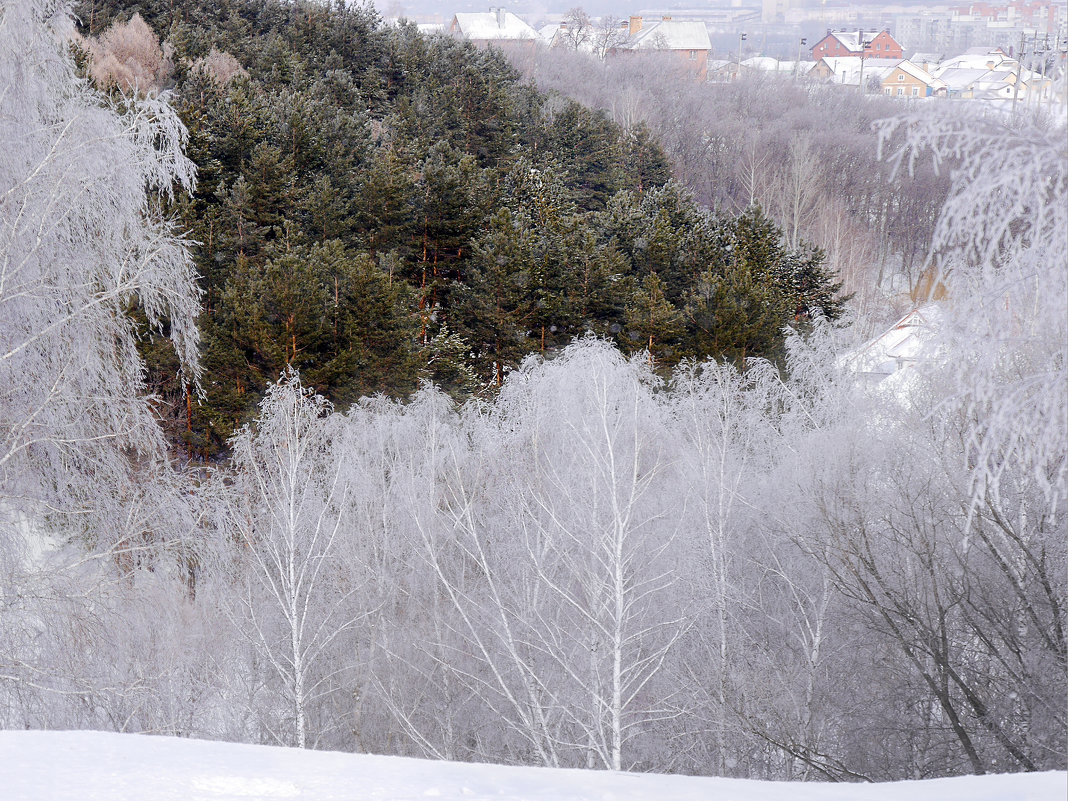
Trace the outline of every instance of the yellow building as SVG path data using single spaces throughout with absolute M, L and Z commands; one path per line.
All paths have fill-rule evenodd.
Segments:
M 884 95 L 905 98 L 918 98 L 946 94 L 946 84 L 910 62 L 906 59 L 890 70 L 883 78 L 881 83 Z

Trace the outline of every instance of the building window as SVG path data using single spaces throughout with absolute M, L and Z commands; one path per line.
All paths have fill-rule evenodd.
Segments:
M 912 96 L 914 97 L 918 97 L 919 95 L 919 87 L 912 87 Z
M 698 58 L 698 51 L 694 50 L 690 50 L 690 60 L 695 62 Z
M 899 81 L 904 81 L 904 75 L 902 74 L 898 74 L 897 79 Z
M 897 92 L 897 96 L 902 97 L 900 96 L 904 96 L 904 88 L 902 87 L 898 87 Z

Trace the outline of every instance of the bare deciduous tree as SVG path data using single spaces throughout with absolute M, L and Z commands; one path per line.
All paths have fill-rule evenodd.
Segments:
M 525 741 L 543 764 L 625 769 L 637 759 L 631 751 L 653 723 L 679 714 L 666 700 L 674 691 L 662 683 L 662 667 L 685 626 L 685 614 L 672 610 L 674 531 L 653 490 L 666 478 L 664 452 L 655 428 L 655 405 L 643 367 L 627 362 L 604 342 L 579 343 L 557 361 L 530 367 L 512 379 L 480 440 L 495 451 L 503 438 L 516 463 L 501 483 L 485 486 L 486 477 L 459 466 L 449 479 L 447 548 L 424 532 L 434 568 L 459 617 L 467 653 L 477 656 L 477 673 L 459 669 L 456 676 Z M 547 399 L 568 398 L 563 408 Z M 485 450 L 477 464 L 493 457 Z
M 76 41 L 88 51 L 90 58 L 89 72 L 97 86 L 103 89 L 116 87 L 125 93 L 159 91 L 166 87 L 174 67 L 171 57 L 172 49 L 168 44 L 161 45 L 157 36 L 139 14 L 135 13 L 126 23 L 115 23 L 100 36 L 87 39 L 76 37 Z
M 308 732 L 313 705 L 335 686 L 332 679 L 339 666 L 323 664 L 333 642 L 363 618 L 363 612 L 353 613 L 350 599 L 360 590 L 359 575 L 340 572 L 337 560 L 347 492 L 343 479 L 340 418 L 330 416 L 330 403 L 301 386 L 298 373 L 289 369 L 266 394 L 256 428 L 245 427 L 233 439 L 234 482 L 230 523 L 245 557 L 251 562 L 241 601 L 247 635 L 283 683 L 288 733 L 274 735 L 302 749 L 315 740 L 315 732 Z

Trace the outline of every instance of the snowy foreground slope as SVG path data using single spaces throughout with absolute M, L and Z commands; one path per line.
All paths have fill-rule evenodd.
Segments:
M 1065 772 L 968 777 L 892 784 L 790 784 L 740 780 L 510 767 L 311 751 L 171 738 L 97 732 L 0 731 L 0 799 L 7 801 L 235 801 L 293 799 L 304 801 L 330 801 L 367 799 L 461 801 L 747 801 L 1064 801 L 1068 781 Z

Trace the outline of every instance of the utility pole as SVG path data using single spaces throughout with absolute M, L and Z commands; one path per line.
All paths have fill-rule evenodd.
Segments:
M 1049 33 L 1046 33 L 1044 40 L 1041 69 L 1040 88 L 1039 87 L 1040 94 L 1036 106 L 1041 109 L 1042 97 L 1041 93 L 1046 92 L 1046 87 L 1047 67 L 1050 55 Z M 1047 94 L 1047 112 L 1051 110 L 1052 84 L 1050 90 Z
M 736 80 L 739 80 L 741 76 L 741 71 L 742 51 L 743 43 L 747 38 L 747 34 L 744 32 L 739 32 L 739 41 L 737 63 Z
M 800 75 L 800 70 L 801 52 L 802 48 L 807 42 L 807 38 L 800 38 L 799 41 L 797 53 L 797 60 L 795 61 L 794 76 L 796 81 Z
M 1027 93 L 1025 96 L 1025 108 L 1030 110 L 1031 104 L 1031 97 L 1033 93 L 1033 89 L 1035 70 L 1033 69 L 1034 65 L 1034 58 L 1038 51 L 1038 32 L 1036 28 L 1032 49 L 1032 59 L 1028 68 L 1028 80 Z
M 863 30 L 858 29 L 858 43 L 860 50 L 860 68 L 858 89 L 861 94 L 865 93 L 863 81 L 865 54 L 865 44 L 863 34 Z
M 1062 82 L 1064 89 L 1064 107 L 1068 111 L 1068 38 L 1061 40 L 1060 45 L 1057 49 L 1060 66 L 1060 71 Z
M 1026 41 L 1026 34 L 1021 34 L 1021 39 L 1020 52 L 1017 56 L 1017 66 L 1016 79 L 1014 83 L 1014 87 L 1011 117 L 1013 122 L 1015 122 L 1016 116 L 1016 109 L 1019 91 L 1019 86 L 1021 78 L 1022 61 L 1025 53 Z

